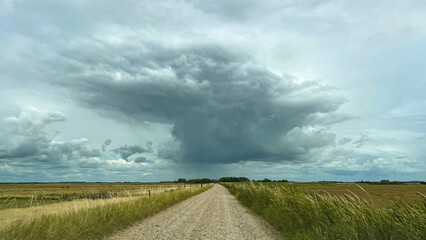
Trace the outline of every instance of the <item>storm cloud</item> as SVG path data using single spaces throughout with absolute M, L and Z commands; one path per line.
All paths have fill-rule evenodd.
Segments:
M 424 16 L 426 5 L 424 1 L 351 2 L 306 0 L 262 1 L 207 0 L 199 1 L 86 1 L 78 0 L 55 2 L 49 0 L 27 1 L 0 1 L 0 181 L 88 181 L 156 181 L 204 177 L 219 178 L 225 175 L 239 175 L 257 179 L 330 180 L 362 180 L 370 179 L 419 180 L 425 177 L 426 110 L 424 75 L 426 23 Z
M 85 45 L 84 49 L 72 48 L 61 62 L 61 75 L 54 75 L 55 83 L 67 88 L 85 106 L 91 109 L 99 109 L 114 117 L 125 116 L 136 121 L 147 121 L 164 123 L 173 125 L 172 133 L 180 152 L 169 153 L 176 161 L 190 162 L 232 163 L 242 161 L 304 161 L 303 157 L 313 148 L 319 148 L 333 143 L 333 135 L 323 130 L 311 128 L 318 122 L 335 121 L 334 113 L 345 100 L 332 89 L 311 81 L 299 82 L 297 78 L 285 73 L 277 75 L 247 56 L 218 45 L 202 45 L 190 47 L 168 47 L 152 43 L 141 42 L 136 51 L 128 52 L 125 44 L 118 45 L 94 42 L 90 39 L 84 39 L 76 46 Z M 128 148 L 113 150 L 126 159 L 134 152 Z M 100 56 L 91 53 L 88 48 L 104 53 Z M 64 68 L 74 70 L 64 75 Z M 341 116 L 341 121 L 346 120 L 345 116 Z M 309 138 L 309 142 L 301 140 Z

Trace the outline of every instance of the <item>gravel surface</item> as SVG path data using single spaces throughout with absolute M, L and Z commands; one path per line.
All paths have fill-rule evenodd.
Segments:
M 115 234 L 107 238 L 108 240 L 119 239 L 171 239 L 175 240 L 186 239 L 242 239 L 246 240 L 251 239 L 282 239 L 280 234 L 269 224 L 255 215 L 249 210 L 238 202 L 235 197 L 231 195 L 227 189 L 221 185 L 217 184 L 205 192 L 184 201 L 140 222 L 129 228 Z

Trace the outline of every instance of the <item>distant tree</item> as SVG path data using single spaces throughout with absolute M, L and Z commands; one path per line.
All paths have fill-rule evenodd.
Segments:
M 202 178 L 201 181 L 201 183 L 211 183 L 214 182 L 210 179 L 206 178 Z
M 179 183 L 185 183 L 188 181 L 184 178 L 180 178 L 176 181 Z
M 388 180 L 381 180 L 380 183 L 383 184 L 389 184 L 392 183 Z
M 212 183 L 216 181 L 217 180 L 214 180 L 206 178 L 201 178 L 203 179 L 190 179 L 186 181 L 189 183 Z
M 240 182 L 250 182 L 249 178 L 245 177 L 239 177 L 238 180 Z
M 265 178 L 261 181 L 264 182 L 272 182 L 270 179 L 266 178 Z
M 218 180 L 220 182 L 248 182 L 250 181 L 249 178 L 245 177 L 223 177 Z

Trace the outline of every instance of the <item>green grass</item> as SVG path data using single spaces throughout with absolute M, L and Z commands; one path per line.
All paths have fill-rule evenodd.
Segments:
M 349 194 L 354 193 L 363 200 L 368 201 L 375 205 L 377 207 L 383 208 L 392 207 L 397 203 L 412 205 L 422 204 L 425 198 L 420 193 L 426 195 L 426 184 L 405 183 L 394 185 L 389 184 L 387 185 L 383 185 L 364 183 L 341 183 L 319 182 L 289 182 L 285 183 L 279 182 L 271 182 L 269 183 L 261 183 L 266 186 L 285 187 L 295 188 L 303 191 L 310 190 L 323 195 L 344 196 L 344 194 Z
M 36 240 L 47 239 L 99 239 L 112 233 L 118 230 L 129 226 L 138 221 L 156 213 L 174 204 L 207 190 L 210 186 L 206 186 L 201 188 L 185 189 L 177 191 L 176 190 L 154 194 L 150 198 L 146 197 L 141 197 L 134 200 L 103 205 L 75 211 L 44 216 L 28 222 L 23 220 L 12 223 L 10 226 L 0 232 L 0 239 L 32 239 Z
M 393 207 L 381 208 L 376 207 L 372 204 L 362 200 L 354 194 L 344 194 L 340 196 L 326 195 L 321 195 L 313 191 L 306 191 L 284 186 L 243 183 L 236 183 L 230 184 L 224 184 L 237 199 L 249 208 L 272 224 L 287 237 L 294 239 L 379 239 L 426 239 L 426 202 L 414 205 L 399 204 Z

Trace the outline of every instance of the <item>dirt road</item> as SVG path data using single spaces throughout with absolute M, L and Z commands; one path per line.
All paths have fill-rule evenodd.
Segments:
M 280 234 L 267 223 L 252 213 L 238 202 L 228 191 L 225 187 L 217 184 L 212 188 L 201 194 L 186 200 L 139 223 L 108 238 L 109 240 L 128 239 L 172 239 L 174 240 L 187 239 L 281 239 Z

